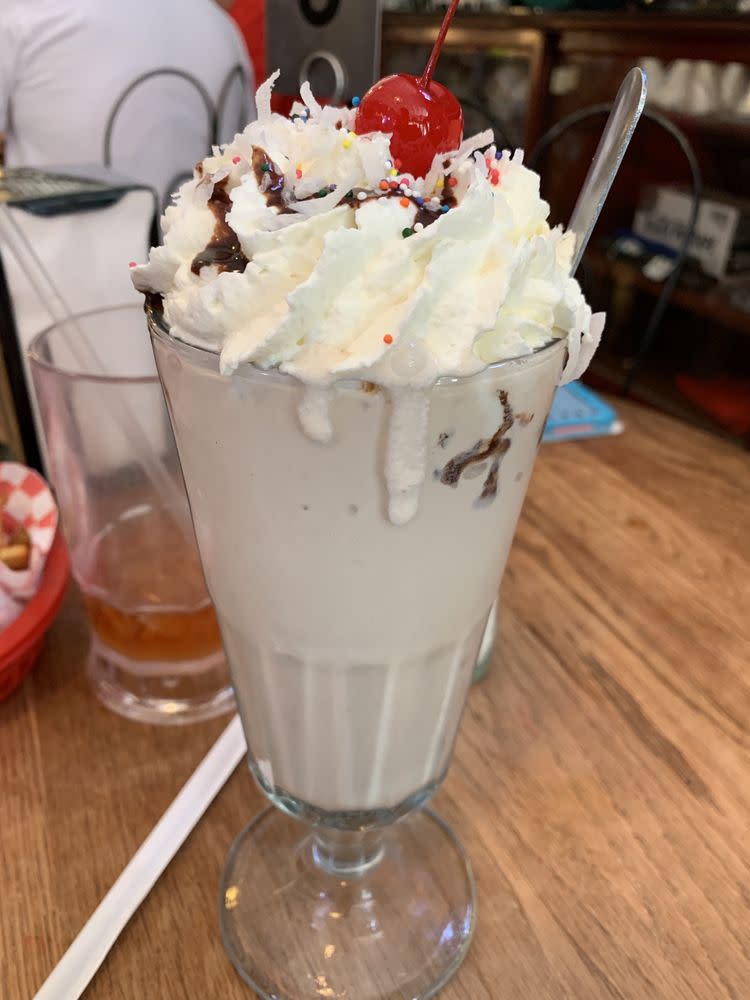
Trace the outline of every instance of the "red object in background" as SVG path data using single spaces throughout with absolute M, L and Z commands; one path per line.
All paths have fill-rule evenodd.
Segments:
M 266 33 L 265 0 L 235 0 L 228 10 L 242 32 L 248 50 L 255 74 L 256 87 L 266 79 L 269 73 L 266 61 Z M 297 95 L 284 95 L 274 92 L 271 98 L 272 109 L 277 113 L 288 115 Z
M 447 33 L 460 0 L 452 0 L 444 19 L 424 72 L 420 78 L 407 74 L 395 74 L 377 82 L 363 97 L 357 113 L 356 130 L 358 134 L 379 131 L 393 134 L 391 149 L 393 156 L 401 161 L 403 171 L 422 178 L 428 172 L 437 153 L 453 151 L 459 147 L 463 136 L 463 113 L 460 103 L 448 89 L 432 79 Z
M 677 375 L 675 381 L 680 391 L 693 403 L 712 417 L 731 432 L 741 436 L 750 435 L 750 380 L 727 375 L 708 379 L 694 377 L 687 375 Z
M 20 616 L 8 627 L 0 633 L 0 700 L 7 698 L 21 683 L 33 666 L 41 650 L 45 635 L 55 618 L 64 597 L 70 570 L 68 552 L 60 531 L 58 531 L 47 558 L 39 589 L 27 603 Z
M 265 31 L 265 0 L 235 0 L 228 10 L 242 32 L 253 65 L 256 81 L 256 87 L 267 78 Z

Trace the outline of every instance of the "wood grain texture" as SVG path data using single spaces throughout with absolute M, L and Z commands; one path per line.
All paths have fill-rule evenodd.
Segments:
M 750 995 L 750 619 L 749 455 L 646 410 L 621 404 L 627 428 L 623 437 L 543 447 L 503 586 L 501 637 L 488 679 L 471 692 L 454 765 L 435 806 L 455 827 L 473 861 L 479 889 L 479 928 L 468 960 L 440 997 L 463 1000 L 743 1000 Z M 4 1000 L 28 1000 L 221 730 L 223 721 L 174 731 L 145 727 L 113 717 L 92 700 L 82 674 L 87 636 L 78 597 L 72 592 L 38 666 L 19 694 L 0 706 L 0 763 L 3 790 L 0 848 L 3 896 L 0 918 L 0 992 Z M 91 1000 L 239 998 L 249 995 L 223 953 L 216 916 L 216 885 L 233 836 L 263 803 L 245 768 L 239 768 L 125 931 L 86 995 Z

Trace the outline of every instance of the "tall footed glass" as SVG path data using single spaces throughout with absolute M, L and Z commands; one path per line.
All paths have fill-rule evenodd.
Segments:
M 475 891 L 469 863 L 450 828 L 425 806 L 446 773 L 484 628 L 498 588 L 566 349 L 560 341 L 520 359 L 501 362 L 468 379 L 441 379 L 430 393 L 425 477 L 415 515 L 403 525 L 389 520 L 385 470 L 393 460 L 394 404 L 390 394 L 366 382 L 341 383 L 331 397 L 332 440 L 320 444 L 302 431 L 298 412 L 311 404 L 304 387 L 290 377 L 244 365 L 231 378 L 220 375 L 217 356 L 173 340 L 154 314 L 149 319 L 156 358 L 171 415 L 209 589 L 217 611 L 248 744 L 250 769 L 274 806 L 252 821 L 232 847 L 221 882 L 220 917 L 225 946 L 239 973 L 263 998 L 419 999 L 433 995 L 458 967 L 468 948 L 475 921 Z

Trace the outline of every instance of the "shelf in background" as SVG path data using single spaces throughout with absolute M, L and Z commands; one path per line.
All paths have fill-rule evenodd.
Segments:
M 732 116 L 715 113 L 698 114 L 660 107 L 657 103 L 647 107 L 670 119 L 673 123 L 687 133 L 694 132 L 708 133 L 713 136 L 740 140 L 746 142 L 750 141 L 750 116 Z
M 642 30 L 657 35 L 671 35 L 675 32 L 693 31 L 705 35 L 733 33 L 750 37 L 750 16 L 733 13 L 707 15 L 676 11 L 556 11 L 548 12 L 534 11 L 524 7 L 515 7 L 495 12 L 476 12 L 459 9 L 454 22 L 454 29 L 466 26 L 478 26 L 485 30 L 512 27 L 529 27 L 552 32 L 591 30 L 604 32 Z M 403 28 L 415 30 L 425 28 L 432 30 L 441 22 L 444 12 L 419 13 L 388 11 L 383 14 L 384 26 L 389 30 Z
M 729 431 L 704 411 L 689 401 L 675 385 L 673 376 L 646 362 L 630 392 L 628 398 L 683 421 L 745 448 L 750 447 L 750 440 Z M 602 348 L 597 352 L 585 377 L 585 382 L 596 390 L 617 395 L 621 389 L 627 370 L 624 359 Z M 617 402 L 615 398 L 613 405 L 617 410 Z
M 725 64 L 733 62 L 750 65 L 750 16 L 736 13 L 706 15 L 671 11 L 599 11 L 541 12 L 518 7 L 492 13 L 459 10 L 446 40 L 445 51 L 522 55 L 529 60 L 529 96 L 524 148 L 532 150 L 550 122 L 548 115 L 553 101 L 550 95 L 550 80 L 553 68 L 582 57 L 606 60 L 606 65 L 618 64 L 621 70 L 649 55 L 665 62 L 687 58 Z M 415 13 L 388 11 L 382 17 L 382 47 L 385 54 L 404 46 L 431 47 L 443 12 Z M 718 120 L 715 126 L 716 134 L 735 137 L 736 122 Z M 612 98 L 617 90 L 617 72 L 606 81 Z M 689 116 L 688 131 L 695 133 L 698 116 Z M 748 133 L 742 124 L 742 139 Z
M 483 48 L 503 45 L 521 37 L 521 32 L 546 36 L 558 52 L 564 54 L 606 54 L 636 59 L 646 54 L 666 59 L 683 58 L 685 51 L 696 51 L 694 58 L 747 63 L 750 38 L 750 16 L 733 14 L 696 15 L 691 13 L 650 11 L 562 12 L 541 13 L 519 7 L 493 13 L 458 11 L 445 47 L 461 47 L 476 41 Z M 442 18 L 442 12 L 427 13 L 385 12 L 382 24 L 384 44 L 432 44 L 436 28 Z
M 713 289 L 702 291 L 686 287 L 678 286 L 674 291 L 670 300 L 671 304 L 687 310 L 712 322 L 727 327 L 750 337 L 750 314 L 734 307 L 723 296 Z M 602 250 L 595 247 L 588 250 L 584 259 L 585 267 L 596 277 L 609 279 L 618 284 L 631 285 L 656 298 L 661 292 L 663 284 L 649 280 L 639 267 L 625 260 L 609 258 Z

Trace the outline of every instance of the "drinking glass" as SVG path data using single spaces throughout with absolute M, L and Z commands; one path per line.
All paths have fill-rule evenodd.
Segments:
M 124 716 L 147 722 L 186 723 L 221 714 L 233 708 L 233 697 L 216 617 L 205 585 L 174 441 L 140 306 L 98 310 L 49 327 L 31 342 L 29 354 L 39 413 L 44 431 L 48 472 L 55 488 L 72 559 L 73 571 L 83 597 L 92 631 L 87 671 L 97 695 L 105 705 Z
M 304 434 L 299 421 L 317 397 L 292 377 L 244 364 L 230 377 L 220 374 L 218 356 L 173 339 L 157 311 L 149 317 L 155 355 L 175 432 L 207 581 L 222 630 L 248 746 L 250 770 L 273 805 L 240 833 L 229 854 L 220 887 L 220 921 L 225 946 L 240 975 L 264 998 L 375 1000 L 431 997 L 456 970 L 467 950 L 475 923 L 475 888 L 468 860 L 452 830 L 426 806 L 446 774 L 477 652 L 497 590 L 566 349 L 561 341 L 528 356 L 499 363 L 471 378 L 440 380 L 431 392 L 426 434 L 426 473 L 414 518 L 394 525 L 387 514 L 388 439 L 404 432 L 391 395 L 368 382 L 341 382 L 331 392 L 332 439 L 323 444 Z

